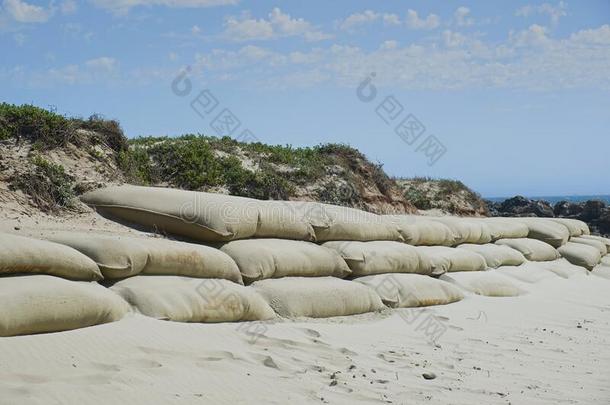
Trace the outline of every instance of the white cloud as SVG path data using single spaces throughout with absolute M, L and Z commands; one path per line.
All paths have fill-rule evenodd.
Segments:
M 401 23 L 400 18 L 398 15 L 390 13 L 378 13 L 371 10 L 365 10 L 364 12 L 352 14 L 342 20 L 338 20 L 338 28 L 345 31 L 353 31 L 356 27 L 375 22 L 379 20 L 383 21 L 384 24 L 389 25 L 398 25 Z
M 455 12 L 454 13 L 454 18 L 458 26 L 470 26 L 474 24 L 474 19 L 470 17 L 470 9 L 466 7 L 462 6 L 458 8 L 457 8 Z
M 440 24 L 440 19 L 437 15 L 433 14 L 429 14 L 426 18 L 420 18 L 415 10 L 410 9 L 407 11 L 407 15 L 406 22 L 408 27 L 412 29 L 432 29 L 437 28 Z
M 78 6 L 75 0 L 65 0 L 61 2 L 60 7 L 61 12 L 66 15 L 75 13 L 77 10 Z
M 193 35 L 197 35 L 201 33 L 201 30 L 199 26 L 195 25 L 191 27 L 191 32 Z
M 119 15 L 123 15 L 129 12 L 129 9 L 140 6 L 162 6 L 176 8 L 199 8 L 219 6 L 232 5 L 237 4 L 239 0 L 90 0 L 94 5 L 98 7 Z
M 22 23 L 42 23 L 47 21 L 51 18 L 53 11 L 51 8 L 47 9 L 41 6 L 33 5 L 21 0 L 4 0 L 3 4 L 3 8 L 9 16 L 16 21 Z
M 95 71 L 108 73 L 113 72 L 117 69 L 117 63 L 116 59 L 109 57 L 100 57 L 95 59 L 91 59 L 85 62 L 85 66 L 90 69 Z
M 520 8 L 515 12 L 515 16 L 529 17 L 535 14 L 547 15 L 550 17 L 552 24 L 556 25 L 559 21 L 561 17 L 567 16 L 567 5 L 564 1 L 560 1 L 557 5 L 553 5 L 549 3 L 545 3 L 538 5 L 527 5 Z
M 570 38 L 572 41 L 583 44 L 606 45 L 610 45 L 610 25 L 606 24 L 596 29 L 588 29 L 580 31 L 571 35 Z
M 267 40 L 281 37 L 296 36 L 302 37 L 308 41 L 318 41 L 330 38 L 331 36 L 320 31 L 309 22 L 301 18 L 293 18 L 288 14 L 283 12 L 278 8 L 274 8 L 269 14 L 267 19 L 263 18 L 259 19 L 252 18 L 247 14 L 237 17 L 231 16 L 225 20 L 225 29 L 222 36 L 227 39 L 235 41 L 262 40 Z
M 449 30 L 445 30 L 442 35 L 443 35 L 443 40 L 446 47 L 458 47 L 463 46 L 466 42 L 466 37 L 462 34 L 457 32 L 453 32 Z
M 521 31 L 517 33 L 511 32 L 509 37 L 516 46 L 543 46 L 549 43 L 550 40 L 547 36 L 548 28 L 535 24 L 533 24 L 526 30 Z

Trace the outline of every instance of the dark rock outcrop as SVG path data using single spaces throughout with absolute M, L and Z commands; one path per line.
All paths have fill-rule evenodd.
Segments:
M 500 216 L 518 216 L 555 217 L 552 206 L 548 202 L 541 200 L 531 200 L 521 196 L 516 196 L 506 200 L 495 207 Z

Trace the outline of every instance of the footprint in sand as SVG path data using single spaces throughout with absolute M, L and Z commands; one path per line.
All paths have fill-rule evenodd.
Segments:
M 250 355 L 260 362 L 266 367 L 273 368 L 279 370 L 279 368 L 272 357 L 267 355 L 262 355 L 254 353 Z
M 302 328 L 301 330 L 303 331 L 309 336 L 318 338 L 321 337 L 321 334 L 317 331 L 313 329 L 307 328 Z
M 226 351 L 218 351 L 216 352 L 212 352 L 208 353 L 208 355 L 204 357 L 200 357 L 199 359 L 205 361 L 212 361 L 233 360 L 239 360 L 232 352 Z

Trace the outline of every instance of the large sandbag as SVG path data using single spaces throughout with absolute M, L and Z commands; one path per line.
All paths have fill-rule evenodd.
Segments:
M 25 276 L 0 277 L 0 336 L 11 336 L 62 331 L 86 327 L 119 320 L 129 311 L 129 305 L 118 296 L 104 287 L 92 282 L 77 282 L 46 275 L 29 275 Z
M 500 274 L 494 271 L 474 272 L 460 272 L 442 275 L 441 279 L 452 283 L 474 294 L 491 297 L 510 297 L 522 295 L 526 292 L 507 277 Z
M 464 249 L 440 246 L 419 246 L 417 248 L 420 254 L 428 257 L 435 268 L 437 273 L 442 272 L 477 271 L 482 271 L 486 269 L 487 265 L 484 257 L 477 253 Z
M 370 241 L 366 242 L 352 241 L 329 241 L 321 245 L 338 252 L 348 265 L 354 277 L 386 273 L 415 273 L 429 275 L 435 273 L 433 266 L 429 259 L 425 256 L 420 255 L 415 247 L 400 242 L 390 241 Z
M 442 305 L 447 304 L 461 300 L 464 296 L 460 290 L 448 282 L 427 276 L 415 274 L 379 274 L 355 279 L 354 281 L 365 284 L 373 289 L 380 297 L 383 303 L 388 306 L 394 308 L 423 307 L 421 306 Z
M 94 281 L 102 279 L 102 275 L 94 261 L 73 248 L 52 242 L 8 234 L 0 233 L 0 275 L 11 274 L 47 274 L 74 280 L 89 281 Z
M 456 241 L 456 236 L 448 226 L 440 222 L 431 220 L 424 216 L 406 215 L 385 215 L 386 220 L 397 226 L 400 233 L 405 242 L 411 245 L 418 246 L 453 246 Z
M 610 254 L 601 258 L 601 264 L 608 266 L 610 266 Z
M 305 317 L 320 318 L 352 315 L 381 310 L 384 306 L 379 296 L 369 287 L 357 282 L 343 280 L 331 277 L 307 278 L 299 277 L 287 277 L 279 279 L 273 279 L 257 281 L 251 286 L 263 296 L 277 314 L 283 317 Z
M 198 322 L 205 323 L 267 320 L 274 318 L 275 314 L 265 301 L 252 289 L 227 280 L 217 279 L 202 279 L 174 276 L 135 276 L 115 283 L 110 289 L 120 295 L 140 313 L 153 318 L 181 322 Z
M 563 258 L 552 261 L 542 262 L 536 263 L 543 268 L 554 273 L 559 276 L 566 279 L 576 276 L 586 276 L 590 273 L 586 268 L 572 264 L 567 260 Z
M 455 244 L 471 243 L 476 244 L 482 244 L 491 242 L 492 239 L 490 231 L 486 224 L 484 222 L 460 217 L 447 216 L 443 217 L 430 217 L 431 220 L 445 224 L 451 229 L 456 236 Z
M 291 206 L 305 218 L 313 228 L 315 232 L 316 240 L 320 242 L 335 240 L 345 240 L 362 241 L 385 240 L 401 241 L 403 240 L 395 225 L 385 220 L 382 216 L 357 209 L 333 205 L 314 202 L 292 201 L 284 202 Z
M 584 239 L 588 239 L 598 241 L 602 243 L 606 246 L 608 253 L 610 253 L 610 239 L 608 238 L 603 237 L 594 235 L 582 235 L 580 238 Z
M 138 274 L 172 275 L 202 278 L 218 278 L 230 280 L 242 284 L 241 274 L 235 262 L 226 254 L 215 248 L 196 244 L 181 242 L 158 238 L 148 238 L 96 233 L 60 232 L 49 233 L 44 235 L 46 239 L 72 247 L 94 260 L 106 279 L 115 279 L 128 277 Z
M 588 225 L 583 221 L 578 220 L 574 219 L 564 218 L 549 218 L 550 220 L 563 225 L 569 230 L 570 236 L 574 236 L 589 235 L 590 231 Z
M 351 273 L 349 267 L 336 251 L 310 242 L 279 239 L 249 239 L 229 242 L 222 246 L 221 250 L 235 260 L 246 283 L 268 278 L 276 278 L 289 276 L 294 277 L 300 276 L 305 277 L 333 276 L 341 278 L 345 277 Z
M 576 243 L 584 244 L 595 248 L 599 251 L 601 256 L 607 255 L 608 251 L 606 244 L 599 240 L 592 239 L 588 238 L 578 237 L 571 237 L 569 241 L 569 242 Z
M 529 230 L 528 234 L 528 238 L 535 239 L 545 242 L 556 248 L 566 244 L 570 236 L 570 233 L 567 227 L 548 218 L 519 217 L 518 221 L 525 223 L 528 227 Z
M 539 240 L 527 238 L 517 238 L 515 239 L 501 239 L 496 241 L 495 244 L 500 245 L 505 245 L 517 250 L 523 254 L 525 258 L 531 261 L 549 261 L 558 259 L 560 256 L 556 249 L 550 245 Z
M 502 266 L 517 266 L 523 263 L 527 260 L 522 253 L 508 246 L 503 245 L 489 244 L 478 245 L 476 244 L 463 244 L 458 246 L 458 248 L 468 250 L 479 254 L 484 257 L 488 268 L 496 268 Z
M 519 222 L 517 218 L 507 218 L 495 217 L 493 218 L 482 218 L 476 220 L 483 221 L 487 226 L 491 234 L 492 241 L 505 238 L 524 238 L 528 237 L 529 229 L 526 224 Z
M 287 205 L 282 208 L 275 204 L 248 198 L 218 194 L 163 188 L 122 185 L 92 191 L 81 196 L 82 201 L 93 207 L 102 214 L 131 223 L 201 241 L 218 242 L 259 236 L 264 237 L 271 236 L 290 239 L 313 240 L 313 229 L 303 218 Z
M 526 283 L 533 284 L 550 279 L 557 279 L 558 275 L 544 267 L 542 263 L 552 263 L 550 262 L 528 262 L 518 266 L 505 266 L 499 267 L 496 271 L 500 274 L 508 276 L 518 280 L 518 281 Z
M 570 242 L 557 249 L 559 253 L 571 263 L 575 265 L 584 267 L 591 270 L 601 261 L 601 255 L 598 249 L 588 245 Z

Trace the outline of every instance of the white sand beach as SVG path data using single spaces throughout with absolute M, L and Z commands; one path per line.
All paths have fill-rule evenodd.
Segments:
M 566 279 L 555 277 L 533 284 L 522 284 L 530 291 L 527 295 L 508 298 L 494 298 L 469 295 L 462 302 L 420 309 L 387 310 L 381 313 L 321 320 L 308 319 L 270 323 L 187 324 L 156 320 L 139 315 L 131 315 L 118 322 L 65 332 L 0 339 L 0 391 L 2 404 L 79 404 L 124 403 L 140 404 L 267 403 L 271 404 L 306 403 L 351 404 L 355 403 L 430 404 L 606 404 L 610 402 L 610 303 L 608 296 L 610 281 L 590 274 Z M 437 344 L 431 343 L 430 315 L 435 317 Z M 432 373 L 437 377 L 429 380 L 422 377 L 423 373 Z

